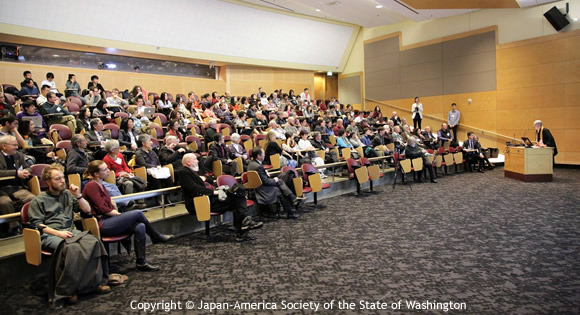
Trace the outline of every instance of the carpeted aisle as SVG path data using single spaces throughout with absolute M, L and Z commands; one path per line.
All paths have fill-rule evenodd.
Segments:
M 107 295 L 81 297 L 79 303 L 51 313 L 74 314 L 123 314 L 140 312 L 130 308 L 140 302 L 181 302 L 182 310 L 170 313 L 209 313 L 209 310 L 185 310 L 185 301 L 192 300 L 198 308 L 200 300 L 221 303 L 214 306 L 230 307 L 215 314 L 247 313 L 280 313 L 309 314 L 315 311 L 304 308 L 318 306 L 318 313 L 335 314 L 367 313 L 372 314 L 406 313 L 412 311 L 407 304 L 417 301 L 424 312 L 443 313 L 445 307 L 465 307 L 462 311 L 452 310 L 447 313 L 502 314 L 578 313 L 580 308 L 580 170 L 556 169 L 553 183 L 524 183 L 504 178 L 502 168 L 484 174 L 472 173 L 441 177 L 438 184 L 431 183 L 404 185 L 378 187 L 380 194 L 359 198 L 347 195 L 321 201 L 327 208 L 303 214 L 297 222 L 283 219 L 267 223 L 263 229 L 253 232 L 258 241 L 238 244 L 224 226 L 211 231 L 222 236 L 220 241 L 209 243 L 199 234 L 184 237 L 165 245 L 154 245 L 147 248 L 150 262 L 164 266 L 162 272 L 140 273 L 133 270 L 133 256 L 122 255 L 113 258 L 112 266 L 129 275 L 130 280 Z M 0 292 L 0 301 L 4 314 L 37 314 L 49 312 L 44 301 L 45 288 L 41 279 Z M 276 303 L 277 310 L 256 311 L 273 304 L 255 304 L 254 309 L 234 310 L 235 301 Z M 338 301 L 354 302 L 354 310 L 338 309 Z M 368 302 L 365 307 L 387 307 L 383 310 L 362 310 L 361 300 Z M 333 301 L 333 310 L 324 310 L 324 302 Z M 290 305 L 299 309 L 289 310 L 287 302 L 304 302 Z M 393 310 L 397 301 L 401 301 L 400 310 Z

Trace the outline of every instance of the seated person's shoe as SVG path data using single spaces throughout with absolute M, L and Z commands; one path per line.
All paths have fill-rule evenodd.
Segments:
M 483 173 L 484 173 L 484 170 L 480 168 L 479 170 L 478 168 L 478 172 Z
M 431 179 L 431 183 L 436 183 L 438 182 L 434 179 Z
M 168 234 L 160 234 L 159 232 L 158 236 L 153 239 L 152 238 L 152 243 L 155 244 L 161 243 L 165 243 L 173 239 L 174 237 L 174 235 Z
M 246 232 L 241 232 L 236 235 L 236 241 L 239 242 L 252 241 L 256 239 L 254 236 Z
M 252 219 L 252 218 L 248 216 L 243 220 L 241 229 L 244 231 L 255 229 L 259 229 L 259 228 L 263 227 L 263 222 L 257 222 L 253 220 Z
M 160 268 L 157 266 L 152 265 L 146 262 L 142 264 L 136 264 L 136 269 L 140 271 L 158 271 Z
M 297 207 L 301 205 L 305 199 L 305 198 L 302 197 L 300 198 L 297 197 L 296 199 L 292 201 L 292 206 Z
M 72 295 L 74 296 L 71 296 L 64 298 L 65 303 L 71 305 L 76 304 L 78 302 L 78 298 L 77 295 Z
M 289 212 L 287 216 L 288 219 L 292 219 L 294 220 L 298 219 L 298 216 L 293 212 Z
M 111 290 L 110 286 L 106 285 L 101 285 L 97 288 L 96 292 L 100 293 L 101 294 L 109 293 Z

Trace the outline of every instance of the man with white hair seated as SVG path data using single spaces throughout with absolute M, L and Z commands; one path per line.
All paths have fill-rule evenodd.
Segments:
M 178 146 L 178 138 L 174 136 L 167 136 L 165 139 L 165 144 L 161 148 L 158 155 L 161 165 L 173 164 L 174 169 L 181 167 L 181 162 L 182 158 L 188 151 L 184 148 Z
M 205 182 L 206 178 L 197 174 L 199 170 L 199 163 L 194 153 L 188 153 L 183 156 L 182 161 L 183 166 L 176 171 L 176 176 L 182 188 L 186 208 L 190 214 L 195 215 L 196 211 L 193 198 L 199 196 L 208 195 L 210 200 L 211 212 L 215 212 L 224 213 L 228 211 L 233 211 L 233 223 L 236 230 L 236 241 L 240 242 L 253 240 L 256 238 L 248 233 L 249 230 L 254 229 L 261 228 L 264 223 L 253 221 L 251 217 L 247 215 L 247 208 L 245 196 L 236 196 L 232 194 L 226 194 L 226 199 L 221 200 L 218 191 L 213 189 Z
M 425 150 L 419 147 L 416 143 L 416 137 L 412 136 L 408 138 L 407 146 L 405 148 L 405 156 L 409 159 L 413 159 L 418 157 L 422 157 L 424 167 L 429 171 L 430 179 L 432 183 L 436 183 L 434 171 L 432 164 L 428 162 L 426 158 L 427 154 Z M 418 181 L 423 182 L 422 176 L 422 172 L 418 174 Z
M 278 125 L 275 120 L 272 120 L 271 122 L 270 120 L 269 127 L 272 129 L 270 130 L 276 134 L 276 138 L 279 139 L 285 140 L 286 138 L 285 134 L 285 130 Z
M 245 168 L 249 162 L 249 156 L 243 145 L 241 143 L 241 138 L 239 134 L 235 133 L 231 135 L 232 144 L 228 145 L 228 149 L 233 159 L 240 157 L 241 157 Z M 252 140 L 247 140 L 250 141 Z

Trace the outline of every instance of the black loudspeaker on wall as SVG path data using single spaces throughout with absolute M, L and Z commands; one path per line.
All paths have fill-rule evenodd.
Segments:
M 562 14 L 559 9 L 555 6 L 548 11 L 544 14 L 544 16 L 556 30 L 557 31 L 559 31 L 568 25 L 569 23 L 565 15 Z

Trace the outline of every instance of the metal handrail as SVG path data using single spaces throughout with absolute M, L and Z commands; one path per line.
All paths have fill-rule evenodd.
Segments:
M 490 135 L 503 138 L 512 141 L 522 141 L 519 139 L 500 134 L 479 128 L 470 125 L 460 124 L 460 127 L 466 129 L 481 132 L 482 135 Z M 399 111 L 401 111 L 412 114 L 411 110 L 381 101 L 373 100 L 375 99 L 365 98 L 365 101 L 369 101 L 384 105 L 395 108 Z M 431 115 L 427 114 L 423 114 L 423 116 L 443 123 L 447 123 L 447 120 Z

